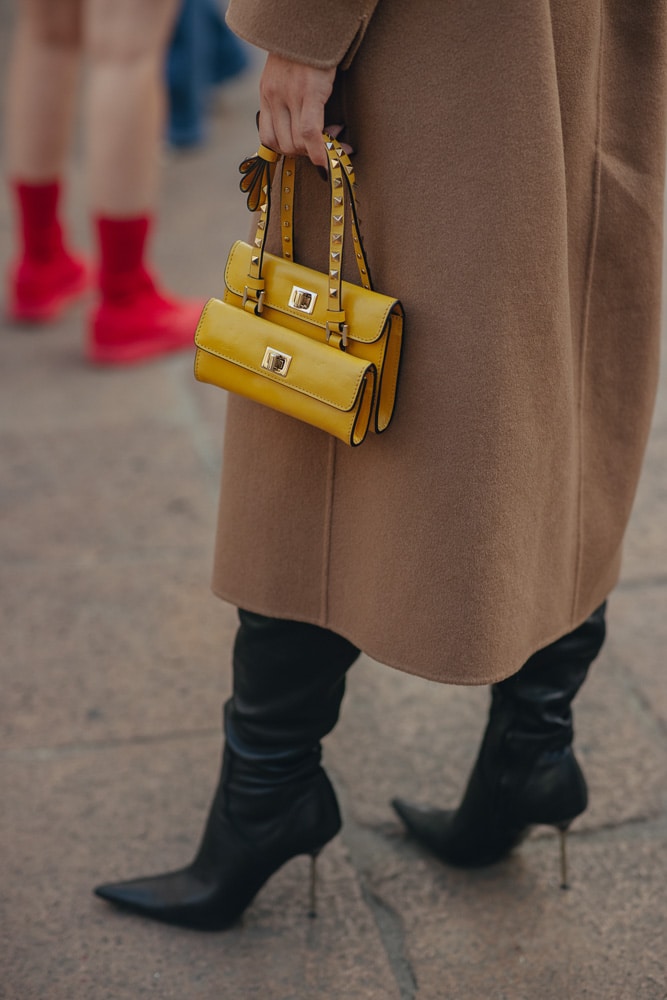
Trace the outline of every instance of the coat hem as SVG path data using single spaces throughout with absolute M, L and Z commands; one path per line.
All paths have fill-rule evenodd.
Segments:
M 340 628 L 333 622 L 324 623 L 315 617 L 286 611 L 277 614 L 275 609 L 261 603 L 252 601 L 239 601 L 232 596 L 230 592 L 221 587 L 212 586 L 212 591 L 215 596 L 235 607 L 240 607 L 253 613 L 285 620 L 291 620 L 331 630 L 354 645 L 363 653 L 380 664 L 407 674 L 420 677 L 427 681 L 455 686 L 470 687 L 486 686 L 503 681 L 515 674 L 534 653 L 579 627 L 607 598 L 618 582 L 618 572 L 610 584 L 599 589 L 603 592 L 595 594 L 585 606 L 587 610 L 578 614 L 568 623 L 530 645 L 519 660 L 518 664 L 505 671 L 477 677 L 473 680 L 465 677 L 444 676 L 441 672 L 432 671 L 422 666 L 417 667 L 386 656 L 384 652 L 367 644 L 360 645 L 358 637 L 344 628 Z

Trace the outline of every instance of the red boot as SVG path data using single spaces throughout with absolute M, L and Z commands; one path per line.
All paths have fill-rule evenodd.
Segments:
M 14 182 L 13 186 L 18 209 L 22 245 L 20 258 L 9 267 L 7 309 L 10 319 L 27 322 L 45 322 L 56 318 L 70 302 L 82 295 L 90 283 L 90 271 L 85 261 L 72 253 L 66 248 L 58 215 L 60 184 L 56 181 L 43 184 L 33 184 Z
M 98 218 L 97 223 L 100 247 L 101 264 L 99 277 L 101 301 L 90 317 L 87 354 L 90 360 L 98 364 L 132 364 L 170 352 L 193 348 L 194 334 L 203 305 L 200 301 L 184 300 L 165 295 L 157 287 L 144 265 L 145 246 L 150 223 L 148 216 L 128 219 Z

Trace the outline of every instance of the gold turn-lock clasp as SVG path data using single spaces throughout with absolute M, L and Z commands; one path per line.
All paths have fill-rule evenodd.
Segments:
M 312 314 L 314 309 L 317 298 L 317 293 L 295 285 L 292 288 L 288 303 L 290 307 L 308 314 Z
M 292 356 L 271 347 L 267 347 L 261 365 L 261 367 L 271 372 L 284 377 L 286 376 L 292 360 Z

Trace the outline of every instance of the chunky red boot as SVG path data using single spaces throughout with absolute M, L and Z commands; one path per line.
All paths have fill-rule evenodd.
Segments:
M 57 318 L 70 303 L 84 293 L 90 282 L 90 270 L 86 262 L 66 248 L 58 215 L 60 185 L 58 181 L 40 184 L 13 182 L 13 187 L 18 210 L 21 241 L 21 255 L 10 267 L 8 275 L 7 311 L 11 319 L 24 322 L 41 323 Z
M 101 261 L 99 280 L 102 300 L 90 316 L 87 353 L 93 363 L 119 365 L 136 363 L 168 353 L 193 348 L 194 334 L 204 302 L 176 298 L 160 292 L 144 264 L 145 247 L 150 225 L 148 216 L 126 219 L 98 218 L 97 223 Z

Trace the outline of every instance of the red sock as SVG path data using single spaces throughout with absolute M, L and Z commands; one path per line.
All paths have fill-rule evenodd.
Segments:
M 59 181 L 55 180 L 51 182 L 37 184 L 15 181 L 13 185 L 18 209 L 23 258 L 30 261 L 48 262 L 58 255 L 63 248 L 62 232 L 58 215 L 61 186 Z
M 55 180 L 44 183 L 31 183 L 16 180 L 12 184 L 17 209 L 20 252 L 9 272 L 8 305 L 10 314 L 14 319 L 40 322 L 55 318 L 70 301 L 82 294 L 88 283 L 88 269 L 84 261 L 69 251 L 65 245 L 59 217 L 60 182 Z
M 130 218 L 114 218 L 98 217 L 95 221 L 99 245 L 100 261 L 99 282 L 103 300 L 117 302 L 134 298 L 137 294 L 155 288 L 144 263 L 148 236 L 152 221 L 151 217 L 147 215 Z
M 102 364 L 130 364 L 173 351 L 193 349 L 193 337 L 203 303 L 179 299 L 163 293 L 157 288 L 145 263 L 146 245 L 152 221 L 151 216 L 139 216 L 132 218 L 97 217 L 96 223 L 100 252 L 99 280 L 101 301 L 91 317 L 87 355 L 92 361 Z

